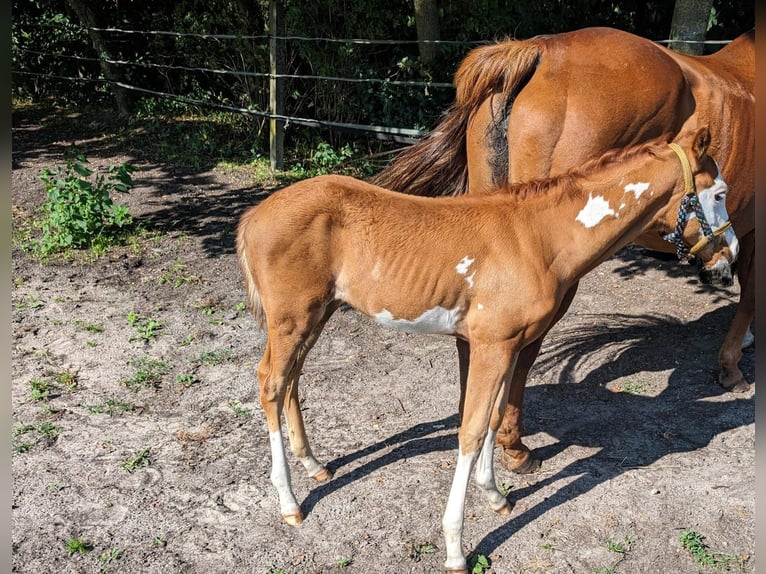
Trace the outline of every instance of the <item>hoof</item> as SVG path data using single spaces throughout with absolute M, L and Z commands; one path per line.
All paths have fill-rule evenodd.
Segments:
M 332 478 L 332 473 L 324 467 L 312 477 L 318 482 L 324 482 Z
M 530 452 L 528 457 L 520 464 L 512 457 L 503 451 L 501 454 L 501 460 L 508 470 L 517 474 L 531 474 L 537 472 L 541 467 L 541 460 Z
M 453 568 L 449 568 L 445 570 L 445 574 L 468 574 L 468 572 L 467 568 L 459 568 L 451 569 Z
M 495 512 L 500 515 L 506 515 L 510 514 L 511 510 L 511 506 L 507 501 L 503 506 L 497 509 L 495 509 Z
M 742 393 L 748 391 L 750 387 L 741 375 L 730 377 L 726 377 L 723 372 L 719 376 L 719 384 L 726 390 L 735 393 Z
M 304 517 L 301 511 L 297 511 L 297 512 L 289 514 L 282 514 L 284 520 L 287 524 L 292 526 L 296 526 L 302 523 Z

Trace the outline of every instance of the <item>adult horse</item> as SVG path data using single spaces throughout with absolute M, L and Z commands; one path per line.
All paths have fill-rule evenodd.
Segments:
M 719 352 L 719 383 L 726 389 L 741 391 L 749 387 L 737 365 L 742 357 L 741 349 L 752 341 L 749 328 L 754 317 L 755 296 L 754 289 L 754 143 L 755 121 L 754 80 L 754 29 L 742 35 L 711 56 L 689 56 L 673 52 L 649 40 L 621 31 L 608 28 L 590 28 L 523 40 L 511 40 L 476 48 L 468 54 L 455 74 L 456 102 L 441 123 L 424 139 L 401 153 L 389 166 L 371 180 L 377 185 L 416 195 L 484 194 L 505 184 L 560 174 L 613 148 L 634 144 L 668 132 L 675 134 L 688 127 L 709 124 L 714 135 L 711 150 L 730 186 L 727 208 L 741 246 L 736 270 L 740 288 L 739 304 Z M 507 468 L 522 473 L 537 470 L 539 462 L 522 442 L 522 404 L 527 375 L 542 345 L 544 334 L 522 351 L 512 377 L 509 403 L 498 439 Z M 657 251 L 675 251 L 677 247 L 655 232 L 642 234 L 634 242 Z M 469 359 L 468 344 L 457 342 L 461 376 L 461 403 Z M 725 265 L 721 263 L 701 272 L 701 280 L 727 279 Z M 578 287 L 576 282 L 561 302 L 557 319 L 565 313 Z

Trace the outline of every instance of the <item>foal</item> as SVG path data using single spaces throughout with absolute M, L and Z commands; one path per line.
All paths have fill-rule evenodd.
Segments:
M 311 476 L 323 481 L 331 475 L 313 456 L 307 438 L 299 404 L 298 381 L 305 358 L 328 319 L 343 301 L 386 326 L 418 332 L 451 335 L 470 344 L 470 365 L 459 433 L 459 450 L 456 468 L 443 519 L 447 572 L 467 572 L 461 541 L 466 488 L 477 459 L 476 480 L 493 510 L 508 514 L 509 504 L 494 482 L 493 455 L 496 433 L 503 417 L 508 391 L 507 381 L 521 349 L 545 332 L 569 286 L 633 239 L 661 209 L 691 191 L 724 206 L 726 187 L 707 151 L 711 136 L 706 127 L 679 136 L 678 145 L 658 141 L 610 154 L 565 176 L 523 185 L 512 193 L 435 199 L 395 193 L 345 176 L 326 176 L 309 179 L 277 192 L 243 215 L 237 230 L 237 249 L 252 312 L 269 337 L 258 371 L 261 401 L 267 419 L 272 459 L 271 479 L 278 493 L 281 513 L 287 524 L 299 524 L 304 518 L 291 487 L 281 431 L 281 413 L 285 407 L 291 449 Z M 693 223 L 686 232 L 689 245 L 699 240 L 699 228 Z M 671 221 L 676 211 L 667 209 Z

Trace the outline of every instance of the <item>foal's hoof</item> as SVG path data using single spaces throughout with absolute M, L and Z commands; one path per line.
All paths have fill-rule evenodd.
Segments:
M 320 471 L 316 473 L 313 477 L 317 482 L 324 482 L 332 478 L 332 474 L 330 471 L 323 467 Z
M 495 512 L 500 515 L 506 515 L 510 514 L 511 510 L 511 506 L 506 500 L 506 503 L 501 507 L 497 509 L 495 509 Z
M 524 461 L 519 464 L 515 459 L 504 451 L 501 451 L 501 460 L 507 469 L 517 474 L 531 474 L 537 472 L 541 467 L 541 459 L 529 453 L 529 456 Z
M 288 525 L 295 526 L 301 524 L 304 518 L 302 513 L 300 510 L 294 513 L 286 514 L 282 515 L 284 520 Z
M 445 574 L 468 574 L 468 570 L 465 568 L 461 568 L 453 569 L 449 568 L 445 570 Z

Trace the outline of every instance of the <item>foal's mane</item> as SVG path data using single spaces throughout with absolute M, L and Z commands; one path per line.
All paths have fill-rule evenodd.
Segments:
M 598 158 L 589 160 L 577 167 L 573 168 L 562 174 L 552 177 L 535 179 L 520 183 L 509 184 L 500 190 L 513 197 L 520 199 L 547 193 L 552 188 L 557 187 L 566 197 L 576 193 L 579 189 L 577 185 L 578 180 L 588 176 L 614 165 L 632 160 L 641 155 L 657 156 L 670 140 L 670 134 L 666 134 L 643 143 L 623 148 L 618 148 L 608 151 Z

